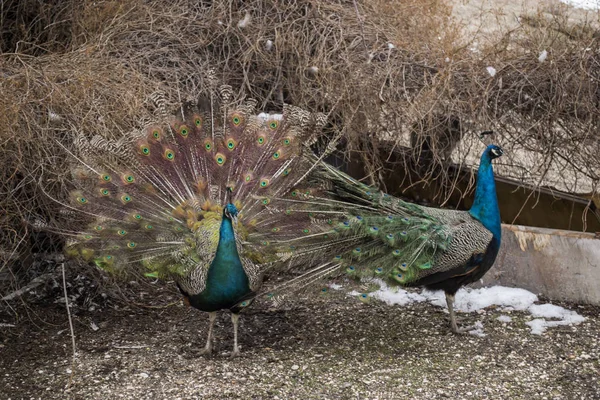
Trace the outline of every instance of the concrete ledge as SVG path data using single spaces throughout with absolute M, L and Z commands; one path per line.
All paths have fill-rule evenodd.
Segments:
M 597 234 L 512 225 L 502 225 L 502 245 L 494 267 L 483 278 L 483 285 L 499 285 L 520 287 L 555 300 L 561 300 L 600 305 L 600 241 Z

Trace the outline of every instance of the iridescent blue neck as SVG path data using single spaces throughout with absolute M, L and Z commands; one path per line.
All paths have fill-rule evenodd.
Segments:
M 501 222 L 493 171 L 490 155 L 488 149 L 482 154 L 477 176 L 477 183 L 474 202 L 469 212 L 472 216 L 483 224 L 487 229 L 491 231 L 496 239 L 500 242 L 501 236 Z

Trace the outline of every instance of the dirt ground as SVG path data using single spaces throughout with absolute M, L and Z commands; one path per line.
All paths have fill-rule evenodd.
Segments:
M 175 303 L 164 309 L 113 304 L 73 308 L 77 347 L 76 362 L 71 361 L 71 342 L 66 311 L 60 302 L 23 307 L 15 304 L 10 313 L 0 314 L 0 322 L 14 326 L 0 325 L 0 399 L 9 399 L 327 399 L 600 399 L 600 318 L 596 307 L 562 304 L 588 318 L 581 325 L 551 328 L 541 336 L 532 335 L 525 322 L 533 318 L 527 313 L 511 311 L 512 323 L 502 323 L 496 319 L 501 312 L 492 307 L 477 313 L 462 314 L 464 324 L 482 321 L 487 337 L 457 336 L 448 333 L 444 309 L 421 303 L 401 308 L 374 301 L 367 305 L 334 291 L 326 295 L 312 294 L 297 300 L 284 310 L 268 310 L 265 304 L 255 304 L 241 317 L 240 340 L 242 356 L 233 360 L 228 357 L 233 338 L 229 314 L 220 314 L 216 327 L 216 353 L 211 359 L 197 354 L 204 344 L 208 323 L 206 315 L 181 305 L 172 286 L 162 284 L 155 293 L 145 292 L 145 305 Z

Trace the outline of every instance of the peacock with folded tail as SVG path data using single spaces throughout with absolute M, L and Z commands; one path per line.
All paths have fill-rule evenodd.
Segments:
M 313 170 L 302 184 L 289 194 L 271 202 L 280 209 L 279 214 L 288 216 L 288 220 L 278 218 L 260 222 L 281 229 L 282 234 L 271 245 L 277 247 L 278 255 L 285 259 L 289 267 L 314 268 L 305 272 L 306 277 L 313 273 L 325 275 L 341 270 L 354 277 L 382 279 L 388 283 L 403 286 L 420 286 L 445 292 L 450 318 L 451 331 L 461 333 L 470 328 L 459 329 L 453 307 L 455 293 L 460 287 L 479 280 L 494 264 L 501 242 L 501 223 L 492 165 L 492 160 L 502 155 L 503 151 L 499 146 L 489 145 L 483 152 L 478 170 L 474 203 L 468 211 L 447 210 L 417 205 L 377 191 L 322 162 Z M 303 237 L 285 227 L 294 226 L 307 232 Z M 369 300 L 369 293 L 362 293 L 360 299 Z
M 197 102 L 185 103 L 175 117 L 169 117 L 158 97 L 158 120 L 137 133 L 114 140 L 96 136 L 89 140 L 82 134 L 78 135 L 72 148 L 64 147 L 74 159 L 73 180 L 75 187 L 65 208 L 87 216 L 93 221 L 85 229 L 70 232 L 69 254 L 80 256 L 105 270 L 126 272 L 134 263 L 141 263 L 149 274 L 174 279 L 187 304 L 209 314 L 210 323 L 204 353 L 211 354 L 214 324 L 218 310 L 230 310 L 234 329 L 233 357 L 239 354 L 238 335 L 239 313 L 250 305 L 259 291 L 265 272 L 278 264 L 279 256 L 268 249 L 272 238 L 278 236 L 279 229 L 261 224 L 263 220 L 273 218 L 269 199 L 287 195 L 315 164 L 306 154 L 317 138 L 326 119 L 323 114 L 312 114 L 297 107 L 285 105 L 282 114 L 256 114 L 254 100 L 234 100 L 231 86 L 222 86 L 201 96 Z

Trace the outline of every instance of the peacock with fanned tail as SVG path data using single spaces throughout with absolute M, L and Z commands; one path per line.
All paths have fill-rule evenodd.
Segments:
M 216 311 L 231 310 L 234 333 L 233 357 L 239 354 L 238 335 L 239 312 L 251 304 L 259 290 L 265 271 L 277 265 L 278 255 L 268 252 L 270 238 L 278 236 L 278 229 L 263 226 L 260 222 L 271 217 L 270 199 L 286 195 L 314 164 L 305 154 L 320 132 L 326 118 L 321 114 L 312 114 L 296 107 L 284 105 L 283 114 L 256 114 L 254 100 L 234 101 L 231 87 L 223 86 L 201 97 L 197 103 L 183 106 L 178 116 L 151 125 L 141 132 L 112 141 L 97 136 L 89 140 L 79 134 L 72 150 L 67 150 L 76 160 L 73 182 L 76 187 L 66 208 L 89 215 L 93 221 L 86 230 L 73 232 L 68 251 L 111 271 L 127 270 L 132 264 L 141 262 L 150 274 L 174 279 L 188 304 L 209 314 L 210 325 L 204 353 L 211 354 Z M 160 106 L 157 115 L 168 115 Z
M 272 207 L 279 207 L 281 215 L 287 215 L 287 220 L 281 218 L 261 221 L 268 226 L 286 227 L 293 226 L 305 230 L 305 236 L 299 236 L 293 231 L 282 229 L 282 235 L 271 244 L 290 267 L 315 267 L 306 273 L 305 280 L 313 273 L 325 275 L 341 269 L 351 276 L 383 279 L 392 284 L 406 286 L 424 286 L 430 289 L 445 291 L 452 332 L 461 333 L 470 328 L 460 329 L 457 325 L 453 307 L 455 293 L 464 285 L 477 281 L 492 267 L 501 244 L 501 222 L 491 161 L 503 154 L 502 148 L 490 144 L 482 154 L 478 171 L 474 203 L 469 211 L 461 211 L 431 208 L 410 203 L 373 189 L 322 162 L 312 171 L 304 182 L 290 194 L 273 200 Z M 369 293 L 363 293 L 360 298 L 368 301 Z

